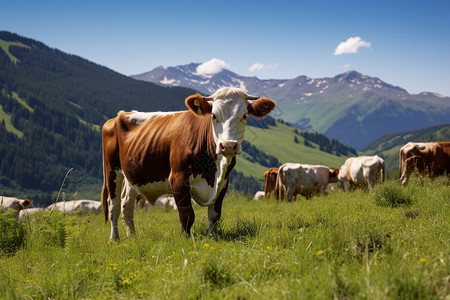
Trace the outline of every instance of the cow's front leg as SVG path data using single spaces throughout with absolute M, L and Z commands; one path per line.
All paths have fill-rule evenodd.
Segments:
M 225 186 L 220 193 L 213 205 L 209 206 L 208 209 L 208 217 L 209 221 L 208 232 L 208 236 L 216 236 L 217 234 L 217 223 L 221 216 L 221 212 L 223 200 L 225 196 L 228 186 L 228 179 L 227 182 Z
M 181 231 L 190 235 L 190 230 L 194 222 L 195 218 L 194 209 L 193 211 L 191 200 L 189 178 L 187 175 L 180 173 L 176 174 L 172 173 L 170 180 L 172 187 L 174 196 L 177 206 L 180 220 L 181 224 Z
M 406 186 L 407 183 L 409 179 L 410 173 L 409 171 L 405 170 L 402 174 L 400 178 L 400 181 L 402 186 Z
M 130 183 L 125 179 L 123 183 L 122 193 L 121 198 L 122 204 L 121 208 L 124 221 L 127 228 L 127 236 L 135 234 L 134 219 L 133 217 L 135 205 L 135 201 L 137 193 L 132 187 Z

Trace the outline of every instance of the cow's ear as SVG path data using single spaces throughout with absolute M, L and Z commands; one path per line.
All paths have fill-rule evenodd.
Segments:
M 247 107 L 248 111 L 248 114 L 256 118 L 263 118 L 267 116 L 275 107 L 276 105 L 274 101 L 268 98 L 263 97 L 250 103 L 250 100 Z
M 197 94 L 187 97 L 185 101 L 186 106 L 193 112 L 199 116 L 203 116 L 203 115 L 211 113 L 212 109 L 212 104 L 205 100 L 204 97 L 197 93 Z
M 332 171 L 330 169 L 330 177 L 337 177 L 339 174 L 339 170 L 340 169 L 336 168 Z
M 32 202 L 32 201 L 28 199 L 24 199 L 23 203 L 22 204 L 24 208 L 28 207 Z

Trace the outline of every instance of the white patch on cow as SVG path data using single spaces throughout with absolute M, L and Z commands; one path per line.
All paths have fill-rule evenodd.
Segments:
M 215 181 L 213 187 L 209 186 L 205 179 L 199 175 L 195 177 L 191 176 L 189 180 L 191 188 L 191 197 L 198 205 L 203 206 L 209 206 L 215 203 L 215 201 L 222 190 L 225 187 L 226 181 L 225 175 L 232 158 L 227 158 L 221 155 L 218 155 L 218 159 L 216 160 L 216 164 L 217 170 L 215 176 Z
M 142 186 L 140 186 L 134 185 L 133 188 L 146 198 L 153 206 L 156 200 L 156 199 L 164 195 L 168 194 L 172 194 L 172 190 L 171 185 L 168 178 L 164 180 L 156 182 L 148 183 Z
M 181 113 L 179 111 L 167 112 L 160 112 L 162 111 L 156 112 L 144 112 L 134 111 L 129 115 L 128 119 L 129 117 L 130 122 L 133 122 L 138 125 L 144 123 L 148 120 L 154 117 L 163 117 L 168 115 L 172 115 L 177 113 Z
M 215 194 L 215 188 L 208 185 L 207 181 L 200 175 L 199 175 L 195 177 L 191 176 L 189 179 L 191 191 L 191 196 L 192 198 L 198 205 L 203 206 L 209 206 L 213 204 L 213 202 Z

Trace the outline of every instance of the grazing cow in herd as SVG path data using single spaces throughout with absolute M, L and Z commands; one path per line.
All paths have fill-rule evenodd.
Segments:
M 227 190 L 229 175 L 236 162 L 236 155 L 241 153 L 241 144 L 244 137 L 247 115 L 262 119 L 274 109 L 276 103 L 268 98 L 260 98 L 247 95 L 243 90 L 236 88 L 221 88 L 209 97 L 204 97 L 199 94 L 192 95 L 186 98 L 185 103 L 189 110 L 177 112 L 119 112 L 116 117 L 107 121 L 102 128 L 104 178 L 102 192 L 102 203 L 106 221 L 111 220 L 111 240 L 119 240 L 118 221 L 121 209 L 127 229 L 127 235 L 135 232 L 133 219 L 134 203 L 137 194 L 142 194 L 152 205 L 160 195 L 173 194 L 177 205 L 182 232 L 189 234 L 195 217 L 191 202 L 191 198 L 199 205 L 208 207 L 208 215 L 209 221 L 208 234 L 214 234 L 216 230 L 216 222 L 220 219 L 222 202 Z
M 264 191 L 257 191 L 254 196 L 253 199 L 254 200 L 261 200 L 265 198 L 265 194 Z
M 164 195 L 155 200 L 154 207 L 166 208 L 174 210 L 177 210 L 177 208 L 175 200 L 173 196 L 168 195 Z M 141 195 L 137 195 L 135 202 L 136 203 L 135 208 L 138 209 L 148 209 L 150 205 L 148 201 Z
M 28 218 L 36 213 L 45 210 L 42 208 L 29 208 L 21 210 L 20 209 L 18 220 L 21 222 L 25 222 L 27 218 Z
M 91 212 L 96 213 L 100 213 L 102 210 L 100 201 L 88 200 L 73 200 L 71 201 L 63 201 L 52 204 L 47 207 L 48 210 L 57 209 L 62 212 L 67 213 L 77 212 L 80 213 L 86 213 Z
M 316 194 L 324 195 L 328 184 L 329 183 L 338 182 L 337 177 L 339 173 L 339 169 L 330 169 L 329 167 L 321 165 L 315 165 L 292 163 L 284 163 L 279 169 L 275 189 L 276 198 L 281 199 L 286 196 L 289 203 L 294 196 L 294 201 L 297 194 L 300 194 L 304 196 L 308 199 L 312 196 Z
M 376 155 L 374 156 L 366 156 L 354 157 L 348 158 L 345 162 L 341 167 L 339 173 L 338 178 L 344 191 L 358 187 L 367 187 L 371 192 L 376 181 L 380 178 L 382 184 L 384 180 L 385 167 L 384 160 L 380 157 Z
M 0 196 L 0 207 L 2 211 L 3 212 L 9 209 L 13 209 L 16 210 L 16 218 L 18 221 L 19 217 L 19 212 L 24 209 L 28 207 L 32 202 L 31 200 L 27 199 L 19 199 L 15 197 L 12 197 Z
M 432 178 L 450 172 L 450 142 L 441 142 L 417 143 L 409 142 L 400 149 L 399 154 L 399 159 L 400 181 L 402 185 L 406 185 L 412 172 L 416 172 L 420 175 L 424 176 L 428 175 Z
M 278 168 L 271 168 L 265 172 L 264 174 L 265 184 L 264 191 L 264 195 L 267 199 L 273 191 L 274 191 L 277 177 L 278 172 Z

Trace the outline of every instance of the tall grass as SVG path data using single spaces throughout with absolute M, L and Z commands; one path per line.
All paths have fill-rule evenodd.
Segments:
M 181 234 L 177 212 L 165 210 L 138 211 L 135 216 L 137 232 L 135 236 L 125 238 L 125 227 L 120 226 L 121 242 L 108 242 L 110 225 L 105 223 L 100 215 L 68 216 L 54 213 L 44 229 L 42 223 L 48 217 L 44 213 L 35 217 L 30 224 L 26 244 L 12 255 L 0 257 L 0 293 L 5 299 L 26 298 L 40 299 L 49 298 L 79 299 L 84 298 L 195 299 L 268 299 L 443 299 L 449 294 L 450 250 L 449 220 L 450 186 L 444 181 L 413 181 L 401 192 L 415 197 L 409 205 L 391 206 L 379 206 L 376 202 L 377 193 L 332 191 L 327 197 L 314 197 L 310 200 L 301 197 L 295 202 L 277 202 L 273 199 L 253 201 L 235 194 L 228 195 L 225 200 L 217 239 L 206 237 L 207 209 L 195 206 L 197 217 L 190 238 Z

